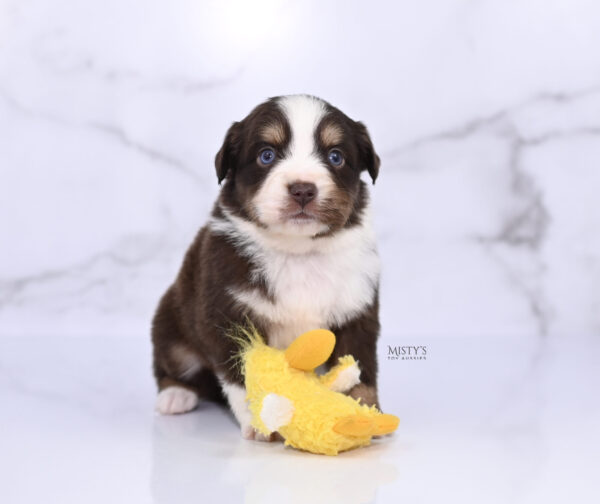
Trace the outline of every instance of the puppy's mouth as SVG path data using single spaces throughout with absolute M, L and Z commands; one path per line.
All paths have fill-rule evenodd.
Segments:
M 286 214 L 285 219 L 292 222 L 301 224 L 304 223 L 313 222 L 318 220 L 316 215 L 312 212 L 304 208 L 295 212 L 291 212 Z

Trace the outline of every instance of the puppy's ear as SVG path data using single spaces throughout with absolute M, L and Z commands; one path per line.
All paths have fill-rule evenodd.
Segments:
M 234 122 L 228 130 L 221 148 L 216 155 L 215 160 L 215 165 L 219 185 L 224 180 L 229 173 L 233 173 L 241 148 L 241 133 L 242 127 L 240 122 Z
M 362 168 L 367 170 L 374 184 L 379 172 L 380 160 L 374 149 L 370 136 L 366 127 L 362 122 L 355 122 L 355 130 L 356 140 L 359 151 L 360 159 L 362 166 Z

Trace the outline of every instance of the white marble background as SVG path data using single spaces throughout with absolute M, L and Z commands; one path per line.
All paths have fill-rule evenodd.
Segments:
M 600 367 L 600 3 L 590 0 L 422 0 L 418 2 L 125 0 L 0 0 L 0 469 L 0 502 L 195 502 L 199 499 L 238 502 L 358 502 L 600 503 L 597 470 L 600 464 Z M 368 125 L 383 163 L 373 197 L 383 265 L 380 394 L 383 408 L 402 417 L 398 433 L 370 448 L 331 459 L 241 440 L 233 419 L 214 405 L 203 404 L 197 412 L 175 418 L 153 417 L 154 386 L 150 371 L 149 322 L 158 299 L 176 273 L 186 247 L 207 216 L 218 190 L 212 162 L 228 126 L 268 96 L 301 92 L 319 95 Z M 428 345 L 428 361 L 387 361 L 386 345 Z
M 373 193 L 383 266 L 382 307 L 384 333 L 397 336 L 512 335 L 599 336 L 600 328 L 600 6 L 595 1 L 451 1 L 393 2 L 255 2 L 2 0 L 0 8 L 0 334 L 147 335 L 154 304 L 176 272 L 184 250 L 207 215 L 218 189 L 212 163 L 227 126 L 269 95 L 303 92 L 319 95 L 368 125 L 382 159 L 381 175 Z

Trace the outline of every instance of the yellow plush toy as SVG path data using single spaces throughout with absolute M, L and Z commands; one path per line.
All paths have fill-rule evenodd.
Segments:
M 249 407 L 253 417 L 253 427 L 266 436 L 277 430 L 285 440 L 286 445 L 315 453 L 331 455 L 354 448 L 369 445 L 373 436 L 391 433 L 397 428 L 399 420 L 395 415 L 382 414 L 375 406 L 369 407 L 343 394 L 359 382 L 360 371 L 354 358 L 348 355 L 340 358 L 337 365 L 324 375 L 318 377 L 314 372 L 315 368 L 327 361 L 335 345 L 335 335 L 328 330 L 319 329 L 307 332 L 300 336 L 284 351 L 269 347 L 253 328 L 244 332 L 248 339 L 242 343 L 241 360 L 244 370 Z

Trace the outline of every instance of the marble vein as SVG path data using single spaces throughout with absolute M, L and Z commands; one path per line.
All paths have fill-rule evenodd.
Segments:
M 586 89 L 569 92 L 543 92 L 514 106 L 505 108 L 485 116 L 468 120 L 463 124 L 438 133 L 431 134 L 415 140 L 398 149 L 388 152 L 388 169 L 399 169 L 395 159 L 416 150 L 433 149 L 445 142 L 460 142 L 477 135 L 488 135 L 504 142 L 507 162 L 506 168 L 510 176 L 510 189 L 515 200 L 511 213 L 505 217 L 497 230 L 486 235 L 480 234 L 468 238 L 479 244 L 501 270 L 515 290 L 526 300 L 540 336 L 545 336 L 550 331 L 554 310 L 543 287 L 547 265 L 539 253 L 552 222 L 552 211 L 545 202 L 543 192 L 538 186 L 535 176 L 528 172 L 525 156 L 530 150 L 543 148 L 553 143 L 588 137 L 600 137 L 600 120 L 597 124 L 589 123 L 575 127 L 557 128 L 551 121 L 541 133 L 529 135 L 520 131 L 515 116 L 541 104 L 558 107 L 568 107 L 574 103 L 597 98 L 600 94 L 600 86 L 592 86 Z M 524 275 L 520 269 L 513 266 L 510 248 L 517 254 L 525 254 L 529 267 L 529 275 Z
M 124 147 L 134 151 L 149 160 L 156 163 L 160 166 L 165 166 L 173 168 L 190 179 L 196 184 L 201 185 L 201 177 L 193 170 L 180 160 L 170 155 L 131 139 L 122 128 L 112 125 L 92 121 L 85 123 L 77 123 L 44 111 L 34 109 L 27 106 L 18 101 L 4 90 L 0 88 L 0 97 L 15 110 L 35 120 L 41 120 L 57 124 L 68 128 L 77 129 L 85 129 L 92 132 L 97 132 L 114 140 Z

